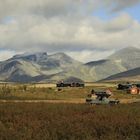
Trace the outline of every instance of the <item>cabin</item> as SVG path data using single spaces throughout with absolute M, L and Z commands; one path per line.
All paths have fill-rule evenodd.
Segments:
M 131 88 L 126 92 L 133 95 L 137 95 L 140 94 L 140 88 L 139 88 L 135 86 Z
M 59 82 L 61 83 L 57 83 L 56 86 L 59 87 L 84 87 L 84 83 L 76 83 L 78 82 L 74 83 L 76 82 L 71 83 L 67 83 Z
M 59 81 L 56 85 L 56 87 L 84 87 L 85 86 L 84 82 L 80 79 L 74 77 L 70 77 L 64 80 Z

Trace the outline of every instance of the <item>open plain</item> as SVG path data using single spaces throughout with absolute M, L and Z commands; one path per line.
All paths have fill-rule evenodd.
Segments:
M 59 89 L 55 87 L 55 84 L 22 84 L 4 83 L 0 85 L 0 139 L 3 140 L 68 140 L 124 140 L 139 140 L 140 138 L 140 99 L 140 95 L 130 95 L 123 91 L 117 91 L 115 83 L 86 83 L 85 88 L 78 88 L 74 87 L 62 88 Z M 110 89 L 113 93 L 113 96 L 111 98 L 119 99 L 121 102 L 121 104 L 113 106 L 109 105 L 89 105 L 85 103 L 85 99 L 89 93 L 90 93 L 91 89 L 100 90 Z

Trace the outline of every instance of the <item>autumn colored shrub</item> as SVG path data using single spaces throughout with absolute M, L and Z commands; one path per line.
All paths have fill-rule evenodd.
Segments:
M 139 109 L 140 103 L 117 105 L 116 106 L 102 105 L 92 106 L 84 104 L 59 104 L 37 103 L 0 103 L 0 139 L 3 140 L 140 140 L 140 107 Z

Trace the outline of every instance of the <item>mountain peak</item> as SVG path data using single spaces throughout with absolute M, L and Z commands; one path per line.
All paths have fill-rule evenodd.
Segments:
M 71 57 L 62 52 L 57 52 L 59 53 L 56 53 L 50 56 L 64 57 L 69 57 L 69 58 Z
M 47 56 L 48 56 L 46 52 L 40 52 L 38 53 L 26 53 L 18 55 L 13 56 L 12 59 L 22 59 L 32 61 L 38 61 L 42 59 L 47 58 Z
M 132 46 L 128 46 L 130 47 L 126 47 L 118 51 L 140 51 L 140 49 Z
M 64 63 L 64 62 L 69 63 L 74 63 L 72 62 L 80 63 L 82 63 L 78 61 L 73 59 L 73 58 L 66 54 L 62 52 L 59 52 L 51 55 L 49 55 L 49 58 L 57 60 L 59 60 Z
M 132 69 L 140 66 L 140 49 L 133 47 L 129 47 L 122 49 L 113 54 L 109 57 L 108 58 L 109 60 L 113 60 L 111 61 L 117 64 L 117 65 L 121 65 L 121 66 L 125 67 L 126 70 Z
M 36 53 L 26 53 L 14 55 L 13 58 L 15 58 L 26 57 L 34 55 L 38 56 L 47 55 L 47 53 L 45 52 L 38 52 Z
M 116 52 L 107 58 L 112 59 L 121 59 L 121 58 L 123 59 L 126 58 L 124 59 L 129 58 L 138 57 L 139 59 L 140 49 L 139 48 L 133 47 L 128 47 L 124 48 Z

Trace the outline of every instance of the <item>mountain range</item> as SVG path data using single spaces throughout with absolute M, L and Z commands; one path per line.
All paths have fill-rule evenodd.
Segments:
M 0 62 L 0 80 L 2 81 L 15 82 L 55 82 L 61 80 L 68 79 L 71 77 L 80 79 L 87 82 L 93 82 L 98 81 L 104 79 L 109 80 L 116 79 L 116 78 L 121 76 L 126 78 L 132 75 L 136 77 L 139 77 L 140 73 L 139 74 L 140 68 L 140 49 L 132 47 L 128 47 L 123 49 L 116 52 L 110 56 L 105 59 L 97 61 L 92 61 L 85 64 L 78 61 L 63 53 L 58 53 L 51 55 L 49 55 L 45 52 L 35 53 L 31 54 L 25 53 L 27 54 L 16 55 L 9 59 L 5 61 Z

